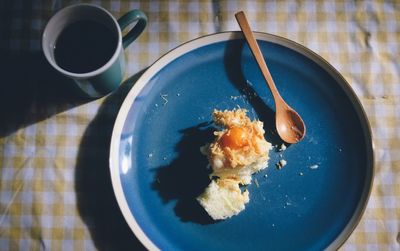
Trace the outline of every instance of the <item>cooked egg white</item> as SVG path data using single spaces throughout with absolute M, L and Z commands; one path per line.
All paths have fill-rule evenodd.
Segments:
M 222 220 L 238 214 L 240 212 L 245 209 L 245 204 L 249 202 L 249 198 L 248 191 L 241 192 L 237 181 L 229 179 L 220 179 L 216 180 L 212 180 L 202 195 L 197 198 L 199 202 L 210 216 L 215 220 Z

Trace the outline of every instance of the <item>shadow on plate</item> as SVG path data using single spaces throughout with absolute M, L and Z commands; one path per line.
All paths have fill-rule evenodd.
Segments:
M 225 49 L 224 58 L 224 62 L 226 71 L 229 79 L 233 84 L 246 98 L 250 105 L 256 113 L 260 121 L 264 122 L 265 137 L 271 144 L 275 145 L 279 145 L 283 143 L 276 131 L 275 122 L 275 113 L 260 97 L 256 92 L 252 86 L 248 84 L 246 79 L 243 73 L 242 66 L 242 52 L 244 48 L 245 44 L 245 40 L 233 40 L 227 41 L 227 45 Z M 269 90 L 265 82 L 265 91 L 269 93 Z
M 140 72 L 125 81 L 117 91 L 107 97 L 99 109 L 96 116 L 87 128 L 83 136 L 79 149 L 75 177 L 75 187 L 77 194 L 77 199 L 78 209 L 81 216 L 88 228 L 95 245 L 98 250 L 146 250 L 135 236 L 125 221 L 115 198 L 111 181 L 109 169 L 109 150 L 114 123 L 120 107 L 127 94 L 133 85 L 143 72 Z
M 211 170 L 207 169 L 208 160 L 200 151 L 200 147 L 213 140 L 213 129 L 209 123 L 203 123 L 196 126 L 185 129 L 181 131 L 182 135 L 181 141 L 176 146 L 176 150 L 179 156 L 168 165 L 160 167 L 156 171 L 156 178 L 153 184 L 153 188 L 157 190 L 165 203 L 176 199 L 175 214 L 185 222 L 189 221 L 200 224 L 211 224 L 215 222 L 205 211 L 196 200 L 196 197 L 199 196 L 210 182 L 209 175 Z
M 14 52 L 0 51 L 0 72 L 2 80 L 0 87 L 0 119 L 5 122 L 0 123 L 0 137 L 5 137 L 20 129 L 44 120 L 50 117 L 79 105 L 90 101 L 78 88 L 75 83 L 53 70 L 46 60 L 43 54 L 38 52 Z

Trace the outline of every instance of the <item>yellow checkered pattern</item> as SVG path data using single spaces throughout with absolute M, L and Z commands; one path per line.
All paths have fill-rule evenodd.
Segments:
M 279 35 L 300 43 L 318 53 L 339 70 L 351 85 L 363 104 L 371 123 L 375 146 L 376 170 L 373 189 L 367 208 L 360 223 L 341 249 L 346 250 L 400 250 L 400 62 L 400 2 L 396 1 L 236 1 L 220 0 L 178 1 L 89 1 L 104 7 L 118 17 L 128 10 L 138 8 L 148 15 L 149 23 L 144 33 L 127 49 L 127 76 L 131 76 L 148 66 L 166 52 L 182 43 L 203 35 L 221 31 L 239 30 L 233 14 L 239 10 L 245 11 L 253 29 Z M 108 144 L 113 122 L 121 101 L 119 93 L 94 101 L 46 100 L 33 90 L 32 95 L 27 95 L 26 107 L 17 111 L 22 119 L 0 120 L 0 250 L 7 250 L 125 250 L 129 247 L 141 249 L 139 242 L 133 237 L 120 214 L 114 199 L 108 176 Z M 17 0 L 0 3 L 0 48 L 10 53 L 37 53 L 40 49 L 40 36 L 47 21 L 55 11 L 76 1 L 29 1 Z

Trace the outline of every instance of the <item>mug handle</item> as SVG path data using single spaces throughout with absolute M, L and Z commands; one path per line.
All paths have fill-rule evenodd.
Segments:
M 132 43 L 143 31 L 147 24 L 147 17 L 142 11 L 138 10 L 131 10 L 118 19 L 118 23 L 121 29 L 121 30 L 125 29 L 128 25 L 136 21 L 137 21 L 136 25 L 122 38 L 122 42 L 123 46 L 124 49 Z

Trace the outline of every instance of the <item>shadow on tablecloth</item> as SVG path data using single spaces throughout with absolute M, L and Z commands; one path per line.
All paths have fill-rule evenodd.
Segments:
M 54 115 L 62 112 L 84 103 L 90 101 L 78 88 L 75 83 L 55 71 L 48 63 L 42 53 L 38 52 L 29 52 L 25 51 L 15 52 L 0 51 L 0 75 L 1 79 L 0 90 L 0 137 L 5 137 L 23 128 L 49 118 Z
M 87 128 L 83 136 L 79 149 L 75 178 L 75 185 L 77 197 L 78 210 L 83 220 L 89 229 L 90 233 L 95 245 L 98 250 L 145 250 L 145 249 L 129 228 L 118 206 L 112 187 L 109 169 L 109 150 L 114 123 L 120 107 L 125 97 L 133 85 L 143 72 L 140 72 L 127 80 L 123 83 L 119 90 L 107 97 L 99 109 L 96 116 Z

